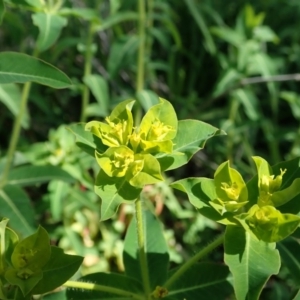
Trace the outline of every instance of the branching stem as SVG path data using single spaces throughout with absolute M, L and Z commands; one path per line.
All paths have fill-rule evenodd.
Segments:
M 209 253 L 222 244 L 224 240 L 224 234 L 223 234 L 206 247 L 199 252 L 193 257 L 186 262 L 167 280 L 165 284 L 164 283 L 162 287 L 169 288 L 182 276 L 183 276 L 186 271 L 190 268 L 198 261 L 204 257 Z

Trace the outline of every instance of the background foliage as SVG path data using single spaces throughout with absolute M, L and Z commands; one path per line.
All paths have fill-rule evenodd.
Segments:
M 300 53 L 298 28 L 300 9 L 300 1 L 251 1 L 251 5 L 243 1 L 199 1 L 195 0 L 173 1 L 148 0 L 146 22 L 145 75 L 146 81 L 144 89 L 136 95 L 137 51 L 139 41 L 137 27 L 137 0 L 45 1 L 48 9 L 43 8 L 38 0 L 24 1 L 5 1 L 6 11 L 0 29 L 1 51 L 15 51 L 37 56 L 64 71 L 71 78 L 73 86 L 58 91 L 35 83 L 31 87 L 27 112 L 22 121 L 22 133 L 14 159 L 14 168 L 9 175 L 9 184 L 16 188 L 0 194 L 1 208 L 0 215 L 11 218 L 11 226 L 26 237 L 40 223 L 49 231 L 53 243 L 70 253 L 86 256 L 80 274 L 107 270 L 120 271 L 124 269 L 121 257 L 124 233 L 132 216 L 132 206 L 123 205 L 113 220 L 99 223 L 99 200 L 93 190 L 93 182 L 98 170 L 92 158 L 82 152 L 75 144 L 73 135 L 69 130 L 72 123 L 94 119 L 102 120 L 118 102 L 129 98 L 141 98 L 146 110 L 160 96 L 170 100 L 178 114 L 178 119 L 192 118 L 207 122 L 227 132 L 227 136 L 222 136 L 209 140 L 204 150 L 196 154 L 187 166 L 166 174 L 167 181 L 194 176 L 212 177 L 217 165 L 229 159 L 249 180 L 256 170 L 249 156 L 260 155 L 272 164 L 299 156 L 300 150 L 299 122 L 300 118 L 299 76 Z M 196 213 L 182 193 L 177 195 L 163 182 L 145 190 L 143 196 L 165 225 L 165 235 L 173 265 L 180 263 L 212 239 L 222 228 Z M 14 117 L 18 114 L 22 86 L 14 84 L 0 85 L 0 171 L 7 151 Z M 269 299 L 290 299 L 297 285 L 283 267 L 278 277 L 271 279 L 264 292 Z M 223 261 L 222 253 L 214 252 L 212 258 L 216 261 Z M 50 29 L 50 35 L 44 29 L 45 19 Z M 47 174 L 42 180 L 40 174 Z M 12 202 L 17 198 L 19 203 Z

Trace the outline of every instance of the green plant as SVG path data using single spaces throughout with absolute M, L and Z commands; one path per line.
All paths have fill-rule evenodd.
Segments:
M 37 298 L 76 299 L 101 298 L 134 299 L 198 299 L 200 294 L 204 297 L 250 299 L 283 299 L 284 290 L 289 297 L 296 295 L 299 284 L 298 256 L 298 158 L 272 167 L 258 156 L 251 160 L 253 153 L 266 153 L 265 148 L 270 150 L 270 162 L 279 161 L 281 135 L 275 139 L 275 124 L 286 112 L 279 113 L 279 89 L 273 81 L 290 80 L 275 74 L 284 65 L 272 54 L 283 34 L 278 28 L 273 33 L 270 19 L 263 26 L 264 14 L 255 11 L 267 11 L 268 3 L 262 9 L 256 2 L 241 9 L 237 4 L 228 8 L 221 3 L 213 7 L 208 0 L 199 5 L 194 1 L 108 1 L 77 1 L 53 1 L 20 0 L 0 2 L 0 18 L 4 17 L 4 49 L 13 49 L 25 53 L 33 53 L 33 57 L 18 52 L 1 52 L 0 57 L 0 101 L 13 113 L 15 123 L 6 155 L 0 162 L 0 187 L 1 217 L 9 217 L 11 228 L 6 226 L 7 220 L 2 220 L 1 243 L 1 297 L 11 299 Z M 178 179 L 169 187 L 171 180 L 165 172 L 185 165 L 194 155 L 212 157 L 204 162 L 209 168 L 196 168 L 198 173 L 207 173 L 216 169 L 214 178 L 184 178 L 187 174 L 171 172 Z M 176 110 L 181 118 L 190 115 L 213 123 L 228 132 L 226 151 L 219 139 L 212 139 L 204 152 L 198 153 L 208 138 L 224 132 L 203 122 L 192 120 L 177 121 Z M 290 104 L 294 117 L 298 119 L 298 95 L 287 88 L 280 96 Z M 49 141 L 36 143 L 36 133 L 40 134 L 45 120 L 51 120 L 51 126 L 59 128 L 49 131 Z M 76 260 L 71 270 L 50 284 L 57 270 L 56 259 L 62 265 L 68 261 Z M 255 137 L 261 129 L 267 138 L 259 140 L 269 147 L 258 147 L 248 141 L 248 136 Z M 65 251 L 85 257 L 79 272 L 69 282 L 83 258 L 64 255 L 63 251 L 49 245 L 50 240 Z M 1 131 L 6 132 L 6 120 L 12 116 L 1 109 Z M 28 102 L 43 112 L 30 120 Z M 67 70 L 73 82 L 60 71 L 37 57 Z M 298 136 L 283 126 L 283 140 Z M 296 138 L 291 152 L 286 157 L 295 158 L 299 147 Z M 218 165 L 225 157 L 236 164 L 243 176 L 226 162 Z M 191 202 L 186 202 L 182 193 L 174 196 L 171 187 L 185 192 Z M 45 294 L 62 284 L 70 288 L 56 293 Z M 225 234 L 212 241 L 212 230 L 222 232 L 225 224 Z M 33 21 L 27 33 L 21 23 L 29 18 Z M 252 83 L 266 82 L 268 94 Z M 157 97 L 153 90 L 172 99 L 172 103 Z M 113 108 L 111 115 L 103 121 L 88 121 L 90 117 L 105 118 Z M 19 135 L 22 127 L 29 129 L 31 137 Z M 198 46 L 199 34 L 203 35 L 204 48 Z M 222 250 L 212 251 L 224 243 L 225 265 Z M 42 223 L 45 228 L 33 233 L 38 223 Z M 207 256 L 215 262 L 197 262 Z M 33 81 L 53 88 L 49 89 L 32 84 Z M 72 103 L 81 98 L 81 109 Z M 270 285 L 276 285 L 271 294 L 266 294 Z M 272 110 L 271 116 L 262 113 L 265 108 Z M 61 124 L 76 120 L 88 123 Z M 34 256 L 40 251 L 45 252 L 45 257 Z M 267 98 L 271 100 L 265 104 L 257 100 Z M 219 107 L 220 99 L 230 100 Z M 58 93 L 54 88 L 70 88 Z M 207 101 L 199 102 L 199 95 L 205 97 Z M 248 183 L 246 177 L 257 173 Z M 19 83 L 24 83 L 23 90 L 19 92 Z M 121 101 L 131 96 L 134 100 Z M 196 159 L 188 164 L 194 167 Z M 15 258 L 21 256 L 21 265 Z M 79 148 L 75 147 L 74 134 Z

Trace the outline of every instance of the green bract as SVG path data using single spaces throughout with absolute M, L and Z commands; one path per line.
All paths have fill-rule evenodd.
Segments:
M 28 294 L 41 279 L 42 279 L 43 275 L 42 269 L 49 259 L 51 254 L 51 249 L 49 237 L 45 229 L 39 227 L 38 231 L 34 234 L 30 236 L 18 243 L 15 247 L 11 257 L 11 261 L 12 267 L 7 270 L 5 274 L 5 279 L 10 283 L 17 286 L 21 289 L 24 296 Z
M 216 171 L 214 177 L 214 181 L 216 190 L 217 198 L 211 201 L 211 205 L 221 214 L 228 212 L 235 212 L 247 204 L 248 200 L 248 193 L 246 185 L 242 177 L 239 172 L 229 167 L 229 162 L 227 161 L 220 165 Z
M 203 215 L 215 221 L 228 226 L 241 227 L 256 238 L 267 243 L 277 242 L 291 235 L 296 229 L 300 223 L 300 217 L 297 216 L 299 205 L 294 203 L 299 203 L 300 188 L 299 190 L 300 178 L 294 178 L 297 174 L 293 169 L 293 163 L 288 162 L 284 162 L 272 168 L 263 158 L 257 156 L 253 158 L 257 168 L 257 174 L 246 184 L 241 175 L 238 171 L 230 167 L 228 161 L 221 164 L 215 172 L 214 179 L 202 178 L 190 178 L 181 180 L 172 184 L 172 186 L 187 193 L 190 201 Z M 287 205 L 290 200 L 295 205 Z
M 251 230 L 258 239 L 271 243 L 272 242 L 277 242 L 287 237 L 293 233 L 296 229 L 300 223 L 300 219 L 298 216 L 291 214 L 283 214 L 273 206 L 268 205 L 261 207 L 258 205 L 254 205 L 247 213 L 240 216 L 241 220 L 243 217 L 245 222 L 246 223 L 242 222 L 246 230 Z

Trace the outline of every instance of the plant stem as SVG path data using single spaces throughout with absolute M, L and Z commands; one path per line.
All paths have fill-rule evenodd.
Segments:
M 136 92 L 138 93 L 142 91 L 144 87 L 144 76 L 145 64 L 144 60 L 145 52 L 145 25 L 146 17 L 145 4 L 145 0 L 138 0 L 138 28 L 139 46 L 138 50 L 137 67 L 137 77 Z
M 138 35 L 139 43 L 137 61 L 137 69 L 136 88 L 136 92 L 137 98 L 139 97 L 139 93 L 143 91 L 144 87 L 145 65 L 145 50 L 146 44 L 145 33 L 146 13 L 145 4 L 145 0 L 138 0 L 138 25 L 137 23 L 138 31 Z M 134 109 L 135 124 L 138 126 L 141 120 L 142 116 L 142 111 L 141 104 L 138 100 L 137 102 Z
M 83 78 L 91 74 L 92 64 L 93 50 L 92 52 L 93 32 L 93 23 L 91 20 L 90 24 L 86 43 L 85 57 L 84 72 Z M 82 106 L 81 111 L 80 122 L 85 122 L 86 120 L 86 110 L 89 103 L 90 91 L 87 85 L 84 85 L 84 87 L 82 93 Z
M 149 300 L 151 297 L 150 292 L 151 294 L 149 275 L 147 257 L 146 259 L 145 246 L 144 229 L 143 214 L 142 201 L 139 197 L 135 202 L 135 213 L 137 228 L 138 248 L 138 253 L 141 270 L 142 279 L 145 292 Z
M 206 247 L 199 252 L 193 257 L 182 265 L 166 282 L 163 286 L 163 287 L 168 288 L 174 284 L 184 273 L 198 261 L 209 253 L 223 243 L 224 239 L 224 234 L 223 234 Z
M 4 186 L 6 182 L 11 166 L 16 148 L 19 139 L 21 128 L 21 123 L 24 115 L 26 111 L 28 98 L 31 86 L 31 82 L 26 82 L 23 87 L 19 112 L 15 119 L 14 123 L 11 137 L 8 150 L 6 161 L 0 182 L 0 188 Z
M 67 281 L 63 286 L 71 288 L 88 290 L 106 292 L 118 295 L 125 296 L 123 297 L 139 300 L 144 300 L 144 296 L 130 292 L 120 289 L 111 287 L 104 285 L 102 285 L 91 283 L 76 281 Z

